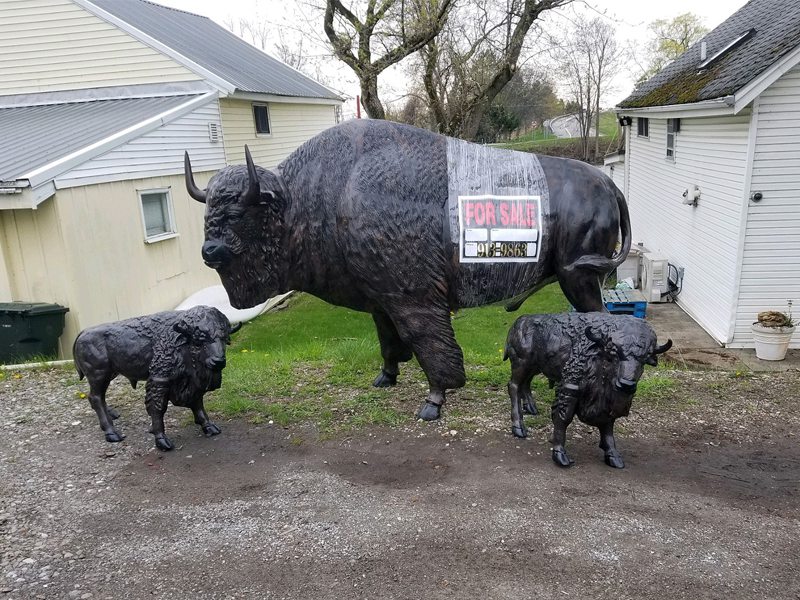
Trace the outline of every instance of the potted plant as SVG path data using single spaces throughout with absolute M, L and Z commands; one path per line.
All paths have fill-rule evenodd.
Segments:
M 792 301 L 788 300 L 788 313 L 773 311 L 765 311 L 758 313 L 757 320 L 752 326 L 756 354 L 757 358 L 764 360 L 784 360 L 791 337 L 795 330 L 795 325 L 791 314 Z

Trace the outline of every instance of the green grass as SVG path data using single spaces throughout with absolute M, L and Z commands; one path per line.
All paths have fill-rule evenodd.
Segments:
M 279 425 L 311 421 L 324 433 L 368 425 L 395 425 L 411 418 L 411 411 L 398 411 L 384 392 L 369 386 L 383 364 L 371 315 L 333 306 L 306 294 L 297 294 L 289 302 L 289 308 L 264 315 L 246 324 L 234 337 L 229 351 L 222 389 L 209 396 L 208 408 L 226 417 L 243 417 L 253 422 L 271 421 Z M 478 387 L 504 387 L 508 380 L 508 364 L 501 361 L 506 333 L 519 314 L 542 312 L 560 312 L 568 309 L 568 303 L 555 283 L 546 287 L 529 298 L 518 313 L 508 313 L 501 304 L 460 311 L 452 317 L 456 337 L 463 348 L 468 379 Z M 420 389 L 419 398 L 423 397 L 427 389 Z
M 535 131 L 505 143 L 497 144 L 498 147 L 527 152 L 533 152 L 541 154 L 578 158 L 580 153 L 580 138 L 557 138 L 541 129 Z M 600 144 L 602 154 L 618 136 L 619 132 L 616 115 L 612 110 L 601 113 L 600 120 Z M 595 144 L 592 138 L 591 147 Z

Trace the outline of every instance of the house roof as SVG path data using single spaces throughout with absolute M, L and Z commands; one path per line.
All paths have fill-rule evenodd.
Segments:
M 144 0 L 85 0 L 96 6 L 233 85 L 237 91 L 285 96 L 341 100 L 335 93 L 324 86 L 247 43 L 206 17 L 167 7 Z
M 3 142 L 0 146 L 0 181 L 12 182 L 22 179 L 29 179 L 32 186 L 36 186 L 35 174 L 52 163 L 59 163 L 71 155 L 113 137 L 120 143 L 126 141 L 122 137 L 127 130 L 183 106 L 191 105 L 193 100 L 201 99 L 201 95 L 104 100 L 29 106 L 0 106 L 0 129 L 3 133 Z M 160 126 L 160 120 L 156 120 L 152 127 Z M 42 180 L 48 179 L 43 172 Z
M 800 0 L 752 0 L 703 38 L 707 48 L 706 59 L 712 58 L 746 32 L 755 31 L 701 69 L 701 41 L 697 43 L 651 78 L 638 86 L 631 95 L 618 104 L 618 108 L 638 108 L 686 104 L 722 98 L 732 95 L 767 71 L 781 59 L 800 45 Z

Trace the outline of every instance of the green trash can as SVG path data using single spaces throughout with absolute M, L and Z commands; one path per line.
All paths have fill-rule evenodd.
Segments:
M 57 304 L 16 302 L 0 303 L 0 363 L 12 364 L 32 358 L 57 357 L 58 351 L 58 340 L 64 330 L 65 314 L 69 309 Z

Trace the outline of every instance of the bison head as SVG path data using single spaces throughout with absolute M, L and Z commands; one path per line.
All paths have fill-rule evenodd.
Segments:
M 235 331 L 231 326 L 226 316 L 216 308 L 204 306 L 197 306 L 185 311 L 173 326 L 174 330 L 184 336 L 188 342 L 189 350 L 197 361 L 201 362 L 204 367 L 212 371 L 220 371 L 226 366 L 226 345 L 230 343 L 230 335 Z
M 606 334 L 590 326 L 585 329 L 585 335 L 600 351 L 609 360 L 616 365 L 616 371 L 613 383 L 615 390 L 627 395 L 634 395 L 645 364 L 657 366 L 657 356 L 669 350 L 673 344 L 670 338 L 664 345 L 658 346 L 655 334 L 647 324 L 638 319 L 610 333 Z
M 185 154 L 185 178 L 187 190 L 191 197 L 206 205 L 205 226 L 205 242 L 202 248 L 202 256 L 206 265 L 216 270 L 228 294 L 232 307 L 245 308 L 257 305 L 285 290 L 287 276 L 284 243 L 285 233 L 284 218 L 286 201 L 278 175 L 254 165 L 249 149 L 245 145 L 246 166 L 241 165 L 226 167 L 213 176 L 205 190 L 201 190 L 195 185 L 188 153 Z

